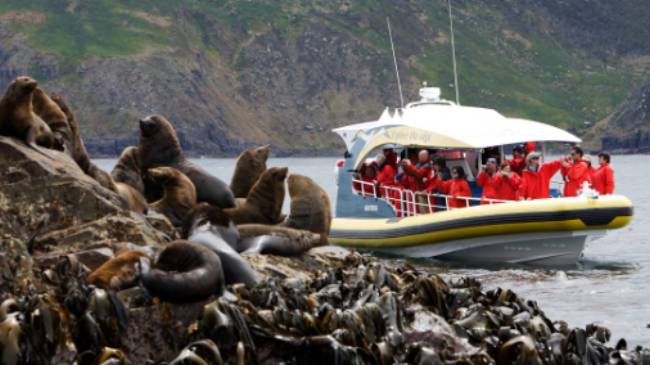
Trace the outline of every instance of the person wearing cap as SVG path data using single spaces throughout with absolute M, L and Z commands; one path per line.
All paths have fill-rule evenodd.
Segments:
M 484 169 L 478 176 L 476 181 L 478 186 L 482 187 L 482 199 L 496 199 L 495 179 L 497 170 L 497 160 L 494 158 L 488 158 Z M 485 200 L 481 200 L 481 204 L 489 204 L 489 201 Z
M 615 185 L 614 178 L 614 172 L 610 164 L 610 154 L 602 152 L 598 155 L 599 159 L 599 168 L 594 172 L 593 177 L 593 188 L 597 191 L 602 195 L 613 194 Z
M 571 153 L 570 157 L 565 157 L 561 163 L 562 174 L 565 178 L 564 192 L 563 196 L 568 197 L 575 197 L 585 181 L 591 183 L 588 164 L 583 159 L 584 153 L 580 147 L 575 146 L 571 149 Z
M 508 161 L 502 161 L 499 171 L 495 175 L 493 179 L 493 183 L 495 191 L 495 199 L 500 200 L 517 200 L 517 192 L 521 182 L 520 176 L 516 173 L 512 171 Z
M 429 152 L 425 149 L 423 149 L 418 152 L 418 161 L 415 165 L 408 160 L 403 160 L 402 163 L 405 174 L 409 176 L 412 183 L 412 190 L 416 193 L 416 197 L 418 205 L 417 209 L 420 214 L 425 214 L 429 212 L 428 203 L 428 198 L 426 194 L 427 181 L 430 177 L 432 170 L 432 165 L 430 159 Z
M 550 197 L 550 180 L 560 169 L 562 165 L 561 160 L 540 164 L 540 155 L 535 152 L 531 152 L 526 157 L 526 167 L 522 172 L 520 185 L 518 189 L 517 196 L 519 200 L 541 199 L 548 198 Z

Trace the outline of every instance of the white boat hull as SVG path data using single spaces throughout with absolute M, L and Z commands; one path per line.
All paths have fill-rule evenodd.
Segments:
M 586 244 L 605 235 L 605 230 L 592 230 L 594 231 L 560 232 L 504 235 L 493 237 L 486 237 L 458 240 L 440 243 L 403 247 L 375 247 L 373 251 L 396 256 L 418 258 L 435 258 L 441 260 L 480 265 L 517 264 L 527 264 L 558 267 L 563 266 L 574 266 L 579 259 Z

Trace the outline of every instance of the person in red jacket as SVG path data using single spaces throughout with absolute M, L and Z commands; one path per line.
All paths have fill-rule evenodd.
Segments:
M 614 172 L 610 165 L 610 155 L 606 153 L 601 153 L 598 155 L 599 159 L 599 168 L 594 172 L 593 177 L 593 186 L 596 191 L 603 195 L 613 194 L 615 185 L 614 178 Z
M 471 190 L 466 178 L 466 176 L 463 168 L 459 166 L 454 166 L 451 170 L 452 180 L 440 181 L 439 186 L 439 190 L 443 193 L 451 196 L 448 200 L 448 206 L 451 208 L 464 208 L 469 206 L 468 199 L 462 199 L 462 197 L 471 197 Z
M 540 166 L 540 156 L 535 152 L 531 152 L 526 158 L 527 164 L 521 176 L 521 182 L 517 193 L 518 199 L 523 200 L 550 198 L 549 190 L 550 182 L 553 175 L 555 175 L 561 167 L 561 161 L 559 160 L 542 164 Z
M 425 214 L 429 211 L 427 194 L 426 196 L 427 181 L 430 177 L 432 169 L 432 166 L 429 153 L 426 149 L 421 149 L 418 154 L 418 161 L 415 165 L 409 160 L 403 160 L 402 164 L 404 168 L 405 175 L 408 175 L 412 184 L 412 190 L 416 193 L 417 209 L 420 214 Z
M 516 173 L 511 171 L 510 165 L 507 161 L 501 162 L 500 171 L 494 175 L 493 182 L 495 193 L 495 199 L 500 200 L 517 200 L 517 192 L 521 182 L 520 176 Z
M 513 171 L 517 173 L 517 174 L 521 174 L 521 173 L 525 167 L 526 163 L 525 161 L 525 157 L 523 154 L 523 149 L 519 146 L 515 146 L 517 147 L 514 147 L 512 152 L 513 156 L 512 160 L 509 161 L 511 171 Z
M 482 188 L 482 198 L 487 199 L 496 199 L 495 179 L 497 172 L 497 162 L 495 158 L 488 158 L 484 171 L 479 174 L 477 178 L 477 185 Z M 480 204 L 489 204 L 488 200 L 482 200 Z
M 379 171 L 376 178 L 376 181 L 379 186 L 394 186 L 395 184 L 396 171 L 393 165 L 387 159 L 384 154 L 381 154 L 376 157 L 376 162 L 379 168 Z
M 583 159 L 584 154 L 581 148 L 576 146 L 571 149 L 571 156 L 562 160 L 562 175 L 565 176 L 564 197 L 575 197 L 585 181 L 591 183 L 591 180 L 589 172 L 589 168 L 587 164 Z

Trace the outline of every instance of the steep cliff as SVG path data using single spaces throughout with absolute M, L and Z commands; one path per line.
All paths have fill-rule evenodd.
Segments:
M 185 149 L 196 155 L 233 154 L 247 144 L 270 143 L 281 153 L 323 153 L 340 150 L 342 144 L 329 130 L 343 124 L 375 119 L 386 105 L 395 106 L 399 102 L 384 18 L 390 16 L 407 100 L 414 98 L 422 80 L 443 87 L 443 97 L 452 98 L 453 90 L 446 1 L 387 1 L 209 0 L 120 1 L 36 0 L 32 1 L 6 0 L 0 4 L 0 89 L 4 89 L 10 80 L 19 74 L 30 74 L 42 81 L 48 90 L 64 93 L 78 111 L 83 135 L 92 154 L 114 155 L 137 138 L 137 119 L 152 112 L 165 114 L 174 122 Z M 639 0 L 612 8 L 611 2 L 601 0 L 565 2 L 487 0 L 483 2 L 454 0 L 461 103 L 495 108 L 508 115 L 543 120 L 582 134 L 590 123 L 608 116 L 637 84 L 648 51 L 648 28 L 642 25 L 650 7 Z

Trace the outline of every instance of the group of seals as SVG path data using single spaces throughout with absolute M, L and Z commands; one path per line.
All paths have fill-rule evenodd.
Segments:
M 270 150 L 268 145 L 248 149 L 239 156 L 230 186 L 186 159 L 176 133 L 171 123 L 162 115 L 152 115 L 139 120 L 140 137 L 138 145 L 125 148 L 110 175 L 92 163 L 82 140 L 76 115 L 62 96 L 55 93 L 48 95 L 32 78 L 24 76 L 14 79 L 0 100 L 0 134 L 18 138 L 40 153 L 51 158 L 46 149 L 58 149 L 69 155 L 83 172 L 120 197 L 125 208 L 146 215 L 149 207 L 166 216 L 175 227 L 183 227 L 186 241 L 174 241 L 161 252 L 151 268 L 148 255 L 134 249 L 122 251 L 89 274 L 88 283 L 107 289 L 122 290 L 141 282 L 150 293 L 164 300 L 175 302 L 195 301 L 224 291 L 224 283 L 257 284 L 257 275 L 241 254 L 299 255 L 313 247 L 325 243 L 331 217 L 324 211 L 330 209 L 328 200 L 323 204 L 317 185 L 311 179 L 304 183 L 299 175 L 289 175 L 287 168 L 278 167 L 266 168 Z M 282 210 L 288 176 L 292 207 L 289 217 L 285 220 Z M 312 198 L 321 209 L 304 204 Z

